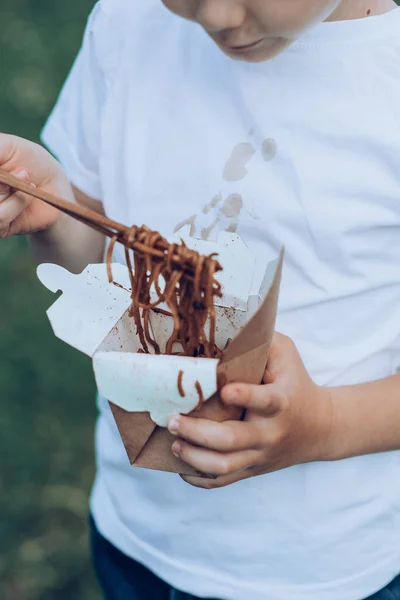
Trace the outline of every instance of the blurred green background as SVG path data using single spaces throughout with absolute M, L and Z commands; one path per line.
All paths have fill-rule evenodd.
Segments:
M 88 496 L 94 472 L 93 455 L 93 430 L 96 416 L 94 388 L 90 361 L 54 338 L 44 312 L 55 299 L 36 280 L 34 266 L 23 238 L 0 242 L 0 403 L 0 600 L 96 600 L 101 597 L 91 570 L 87 540 L 87 524 Z M 85 22 L 94 0 L 69 0 L 63 3 L 52 0 L 0 0 L 0 131 L 12 133 L 36 140 L 79 47 Z
M 97 600 L 100 596 L 90 565 L 87 541 L 87 520 L 88 496 L 94 472 L 93 455 L 93 431 L 96 414 L 90 361 L 54 338 L 44 313 L 54 298 L 38 284 L 25 239 L 9 239 L 0 243 L 0 507 L 0 600 Z M 0 0 L 0 130 L 36 140 L 79 46 L 85 22 L 94 0 Z

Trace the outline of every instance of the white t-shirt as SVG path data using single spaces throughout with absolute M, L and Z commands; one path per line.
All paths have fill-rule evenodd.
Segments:
M 326 385 L 358 383 L 394 374 L 400 361 L 400 9 L 383 16 L 347 22 L 321 24 L 273 61 L 261 64 L 238 63 L 222 54 L 200 27 L 171 15 L 158 0 L 104 0 L 96 5 L 88 24 L 83 46 L 42 138 L 63 163 L 73 183 L 88 195 L 103 201 L 107 215 L 126 224 L 143 223 L 167 235 L 188 222 L 194 235 L 212 238 L 221 229 L 236 230 L 254 252 L 266 261 L 276 257 L 283 243 L 286 251 L 277 329 L 293 338 L 314 381 Z M 234 600 L 360 600 L 387 584 L 400 570 L 400 452 L 360 457 L 338 462 L 301 465 L 212 492 L 187 486 L 177 475 L 131 468 L 107 403 L 101 398 L 97 435 L 98 474 L 90 504 L 101 533 L 123 552 L 143 563 L 169 583 L 197 596 Z

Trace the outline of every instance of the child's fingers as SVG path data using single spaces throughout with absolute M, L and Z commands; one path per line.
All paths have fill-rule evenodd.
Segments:
M 8 186 L 0 182 L 0 203 L 5 201 L 7 198 L 13 194 L 13 190 Z M 20 170 L 10 172 L 15 177 L 27 183 L 30 183 L 30 179 L 29 175 L 26 170 L 22 169 L 18 169 Z
M 239 452 L 221 453 L 206 449 L 197 447 L 180 440 L 173 444 L 172 450 L 175 455 L 201 473 L 212 476 L 224 476 L 255 466 L 259 460 L 259 453 L 255 450 L 248 450 Z
M 26 196 L 15 193 L 2 202 L 0 202 L 0 229 L 8 227 L 23 211 L 26 208 L 30 201 L 30 199 Z
M 0 184 L 0 203 L 3 201 L 10 195 L 11 191 L 9 187 L 1 183 Z
M 1 183 L 0 184 L 0 205 L 9 198 L 12 194 L 13 193 L 11 189 L 7 186 Z
M 12 223 L 24 210 L 30 202 L 30 197 L 15 191 L 11 188 L 3 184 L 0 184 L 0 231 L 8 231 Z M 30 182 L 30 178 L 28 174 L 25 170 L 18 170 L 11 173 L 19 179 L 28 183 Z
M 181 479 L 187 483 L 195 487 L 207 490 L 213 490 L 228 486 L 248 478 L 256 476 L 255 475 L 254 471 L 248 469 L 246 470 L 238 471 L 225 476 L 221 476 L 213 478 L 207 478 L 196 476 L 181 476 Z
M 261 444 L 262 433 L 259 426 L 256 422 L 228 421 L 220 423 L 206 419 L 186 417 L 178 415 L 170 419 L 168 426 L 170 433 L 184 439 L 192 444 L 213 450 L 224 452 L 237 451 L 257 448 Z
M 221 397 L 224 403 L 234 406 L 239 406 L 248 410 L 252 410 L 261 412 L 266 416 L 274 416 L 281 410 L 283 401 L 282 395 L 277 385 L 272 384 L 266 385 L 254 385 L 248 384 L 234 383 L 226 385 L 221 391 Z
M 14 190 L 8 186 L 4 184 L 0 183 L 0 206 L 8 199 L 15 194 Z M 28 172 L 21 169 L 10 173 L 17 178 L 27 183 L 30 183 L 30 178 Z

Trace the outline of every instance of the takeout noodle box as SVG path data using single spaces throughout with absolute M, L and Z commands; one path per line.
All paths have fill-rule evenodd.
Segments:
M 220 421 L 242 418 L 242 410 L 225 407 L 220 400 L 218 391 L 226 382 L 241 382 L 259 384 L 262 380 L 274 331 L 283 259 L 283 250 L 277 259 L 270 263 L 257 282 L 256 261 L 241 239 L 235 234 L 223 232 L 215 243 L 193 239 L 186 233 L 171 241 L 184 240 L 187 245 L 205 255 L 217 252 L 223 271 L 216 274 L 224 292 L 222 298 L 216 298 L 216 344 L 224 350 L 222 359 L 197 358 L 137 353 L 141 346 L 137 335 L 134 321 L 128 314 L 131 303 L 129 274 L 126 265 L 113 264 L 113 277 L 122 287 L 108 283 L 105 265 L 89 265 L 80 275 L 73 275 L 58 265 L 45 264 L 38 266 L 38 277 L 49 290 L 63 293 L 50 308 L 47 313 L 56 336 L 92 358 L 98 392 L 108 400 L 132 466 L 168 471 L 188 475 L 196 473 L 193 469 L 172 455 L 171 448 L 173 438 L 165 427 L 170 416 L 179 413 Z M 151 312 L 150 319 L 152 334 L 163 349 L 172 331 L 172 318 L 164 314 Z M 199 410 L 199 384 L 206 400 Z

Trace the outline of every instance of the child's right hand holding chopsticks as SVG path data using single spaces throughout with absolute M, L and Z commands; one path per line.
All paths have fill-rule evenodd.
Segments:
M 38 263 L 49 262 L 61 265 L 72 272 L 79 273 L 90 263 L 102 262 L 105 244 L 105 238 L 99 231 L 93 230 L 50 205 L 25 193 L 15 190 L 0 182 L 0 239 L 23 234 L 36 234 L 31 236 L 31 248 Z M 23 182 L 36 187 L 38 192 L 46 192 L 69 202 L 89 208 L 100 213 L 104 212 L 100 202 L 87 196 L 77 188 L 73 188 L 62 166 L 43 148 L 39 145 L 18 137 L 0 133 L 0 171 L 18 178 Z
M 18 137 L 0 133 L 0 169 L 15 176 L 25 182 L 73 201 L 73 191 L 67 177 L 60 164 L 41 146 Z M 16 191 L 0 183 L 0 238 L 5 238 L 18 234 L 27 234 L 44 230 L 55 223 L 59 214 L 58 210 L 38 200 Z

